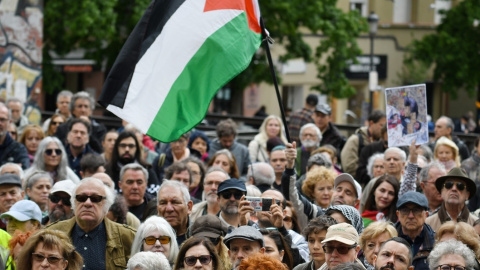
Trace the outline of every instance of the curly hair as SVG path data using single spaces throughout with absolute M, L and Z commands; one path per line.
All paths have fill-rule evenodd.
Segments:
M 27 241 L 31 235 L 35 233 L 37 231 L 29 231 L 25 232 L 18 230 L 16 230 L 14 234 L 10 240 L 8 242 L 8 246 L 11 255 L 14 260 L 16 259 L 14 255 L 14 250 L 17 245 L 18 244 L 22 246 L 24 246 Z
M 302 189 L 303 193 L 307 196 L 314 200 L 315 200 L 314 195 L 315 186 L 318 184 L 322 184 L 325 183 L 330 185 L 333 191 L 335 177 L 337 176 L 336 173 L 331 170 L 324 167 L 318 167 L 320 168 L 315 168 L 307 172 L 306 179 L 303 184 Z
M 275 259 L 267 255 L 260 253 L 259 253 L 242 260 L 238 267 L 238 270 L 259 270 L 257 269 L 266 270 L 287 270 L 289 269 L 286 265 Z
M 475 264 L 476 266 L 475 256 L 472 250 L 469 249 L 466 245 L 459 241 L 452 239 L 436 244 L 434 248 L 431 252 L 428 257 L 428 263 L 431 270 L 438 268 L 440 259 L 446 255 L 452 254 L 461 256 L 465 262 L 466 269 L 474 269 Z
M 304 235 L 306 241 L 308 242 L 309 235 L 313 233 L 319 233 L 323 230 L 327 231 L 330 226 L 337 224 L 336 220 L 329 216 L 325 215 L 314 218 L 312 219 L 311 219 L 307 225 L 303 230 L 303 237 Z
M 480 238 L 472 226 L 464 222 L 460 222 L 456 223 L 452 221 L 448 221 L 441 225 L 441 226 L 437 231 L 435 235 L 435 242 L 440 242 L 441 238 L 446 234 L 453 234 L 457 240 L 465 244 L 474 252 L 477 259 L 480 259 Z

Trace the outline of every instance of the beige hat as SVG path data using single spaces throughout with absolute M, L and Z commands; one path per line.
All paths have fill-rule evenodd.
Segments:
M 336 224 L 329 227 L 326 234 L 326 239 L 321 243 L 326 243 L 332 241 L 337 241 L 343 243 L 347 245 L 353 245 L 358 243 L 359 237 L 357 232 L 355 228 L 351 225 L 347 223 L 338 223 L 340 224 Z

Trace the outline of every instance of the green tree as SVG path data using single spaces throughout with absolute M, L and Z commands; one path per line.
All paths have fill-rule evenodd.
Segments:
M 480 18 L 480 0 L 466 0 L 461 2 L 455 7 L 444 13 L 445 17 L 442 22 L 437 28 L 435 34 L 428 35 L 417 41 L 413 41 L 412 54 L 412 58 L 423 62 L 429 65 L 434 65 L 434 81 L 441 82 L 443 91 L 449 93 L 453 98 L 457 98 L 457 92 L 461 89 L 465 89 L 472 97 L 476 92 L 476 88 L 479 84 L 480 80 L 480 75 L 478 71 L 480 67 L 480 28 L 477 23 Z

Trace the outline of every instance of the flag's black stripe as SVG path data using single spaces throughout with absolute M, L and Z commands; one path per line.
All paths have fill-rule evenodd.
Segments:
M 131 33 L 120 52 L 109 74 L 106 79 L 98 102 L 105 107 L 111 104 L 123 108 L 135 66 L 138 61 L 152 44 L 163 29 L 168 20 L 186 0 L 153 0 Z

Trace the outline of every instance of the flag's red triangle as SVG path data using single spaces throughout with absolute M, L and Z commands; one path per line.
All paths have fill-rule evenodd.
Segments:
M 256 33 L 261 33 L 261 29 L 257 18 L 255 15 L 255 11 L 253 1 L 257 0 L 206 0 L 204 11 L 205 12 L 216 10 L 226 9 L 243 10 L 246 12 L 249 26 L 250 29 Z

